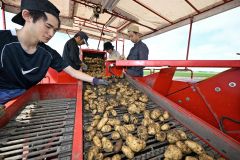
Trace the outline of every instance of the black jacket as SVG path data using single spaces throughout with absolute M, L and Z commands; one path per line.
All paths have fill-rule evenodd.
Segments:
M 72 67 L 77 70 L 79 70 L 81 66 L 81 61 L 79 55 L 79 48 L 77 43 L 75 39 L 76 38 L 71 38 L 71 39 L 67 41 L 64 47 L 63 54 L 62 56 L 65 61 Z

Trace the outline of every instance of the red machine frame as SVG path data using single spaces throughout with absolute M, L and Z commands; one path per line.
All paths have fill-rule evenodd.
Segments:
M 235 139 L 240 142 L 240 134 L 239 136 L 240 127 L 239 123 L 235 122 L 240 120 L 240 100 L 240 79 L 238 75 L 240 75 L 240 60 L 172 60 L 166 61 L 150 60 L 146 61 L 142 60 L 131 61 L 127 61 L 117 61 L 115 66 L 136 66 L 157 67 L 168 66 L 171 68 L 164 68 L 160 70 L 160 72 L 156 73 L 143 77 L 138 77 L 134 78 L 134 79 L 147 85 L 157 92 L 166 97 L 205 121 L 211 125 L 225 132 Z M 196 83 L 190 82 L 177 81 L 173 80 L 173 77 L 177 67 L 222 67 L 226 68 L 230 67 L 232 68 L 215 76 Z M 225 119 L 225 122 L 222 121 Z

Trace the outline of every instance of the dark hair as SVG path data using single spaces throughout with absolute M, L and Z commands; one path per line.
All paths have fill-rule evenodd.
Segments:
M 103 48 L 103 50 L 109 50 L 109 49 L 113 50 L 114 48 L 114 47 L 111 42 L 105 42 Z
M 45 13 L 45 12 L 42 11 L 30 10 L 29 11 L 30 16 L 33 18 L 33 23 L 37 22 L 38 20 L 42 18 L 44 21 L 47 21 L 48 19 Z M 59 23 L 58 24 L 58 29 L 60 26 L 60 20 L 61 19 L 57 18 Z

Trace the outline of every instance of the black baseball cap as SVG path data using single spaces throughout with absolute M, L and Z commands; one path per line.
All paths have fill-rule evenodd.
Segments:
M 106 50 L 113 49 L 114 47 L 111 42 L 105 42 L 103 47 L 104 49 L 103 48 L 104 52 Z
M 81 31 L 78 31 L 80 32 L 76 33 L 74 37 L 76 37 L 80 36 L 81 39 L 84 40 L 85 43 L 88 47 L 88 38 L 89 38 L 85 32 Z
M 49 13 L 56 17 L 58 20 L 59 18 L 60 11 L 49 1 L 47 0 L 21 0 L 21 12 L 17 14 L 17 15 L 12 18 L 12 22 L 16 23 L 23 26 L 25 23 L 25 21 L 22 16 L 22 11 L 23 9 L 32 10 L 41 11 Z

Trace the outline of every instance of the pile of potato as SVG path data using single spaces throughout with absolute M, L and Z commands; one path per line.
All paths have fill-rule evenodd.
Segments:
M 153 137 L 160 143 L 169 143 L 165 151 L 164 156 L 166 160 L 179 160 L 184 158 L 188 160 L 211 160 L 215 159 L 206 153 L 201 145 L 191 140 L 189 140 L 187 135 L 183 130 L 177 129 L 171 129 L 171 126 L 167 123 L 170 118 L 169 113 L 158 108 L 148 110 L 145 105 L 148 101 L 148 97 L 144 94 L 130 86 L 128 82 L 116 79 L 111 79 L 112 84 L 107 87 L 103 86 L 93 86 L 87 85 L 84 94 L 84 109 L 92 114 L 92 120 L 90 125 L 85 128 L 86 133 L 85 138 L 86 140 L 91 142 L 92 145 L 88 151 L 87 156 L 87 160 L 119 160 L 123 158 L 122 152 L 128 159 L 133 159 L 135 154 L 142 151 L 146 148 L 149 137 Z M 118 109 L 124 110 L 126 112 L 118 116 Z M 107 157 L 103 155 L 112 155 Z M 187 156 L 190 154 L 195 156 Z M 102 154 L 104 153 L 111 153 L 109 154 Z
M 105 74 L 105 63 L 104 59 L 100 58 L 96 58 L 86 57 L 84 58 L 84 62 L 88 67 L 87 71 L 84 71 L 88 74 L 94 77 L 103 77 Z

